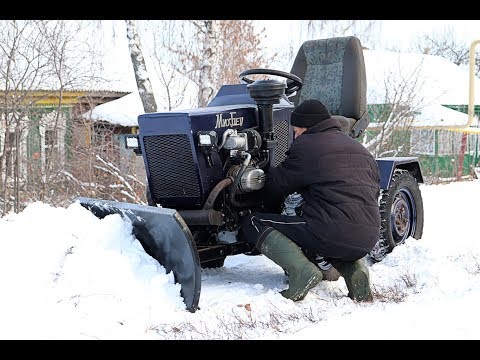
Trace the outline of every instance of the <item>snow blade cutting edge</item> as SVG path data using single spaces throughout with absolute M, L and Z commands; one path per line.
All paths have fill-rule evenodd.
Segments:
M 181 294 L 188 310 L 192 312 L 197 311 L 201 288 L 201 269 L 199 257 L 196 246 L 189 228 L 177 211 L 173 209 L 139 205 L 128 203 L 80 197 L 76 199 L 81 205 L 89 210 L 100 219 L 112 214 L 119 214 L 125 219 L 130 220 L 133 228 L 132 233 L 140 242 L 147 253 L 158 261 L 168 272 L 173 271 L 175 281 L 181 285 Z

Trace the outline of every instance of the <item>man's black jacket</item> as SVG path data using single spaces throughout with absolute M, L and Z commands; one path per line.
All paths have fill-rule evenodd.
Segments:
M 368 253 L 379 239 L 380 217 L 378 204 L 380 176 L 376 160 L 360 143 L 341 132 L 340 123 L 335 119 L 329 118 L 308 129 L 293 142 L 284 161 L 276 167 L 271 169 L 267 175 L 266 184 L 261 193 L 267 205 L 273 208 L 278 208 L 288 194 L 295 192 L 301 193 L 305 201 L 302 210 L 309 229 L 328 248 L 334 247 L 338 257 L 338 250 L 345 249 L 347 254 L 350 250 Z M 325 252 L 324 256 L 335 256 Z

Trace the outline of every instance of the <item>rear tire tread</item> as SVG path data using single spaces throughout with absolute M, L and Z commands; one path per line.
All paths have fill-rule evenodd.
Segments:
M 395 169 L 388 190 L 382 190 L 379 202 L 379 209 L 381 217 L 381 224 L 379 240 L 370 253 L 371 260 L 378 262 L 382 260 L 392 251 L 394 247 L 403 243 L 407 237 L 412 237 L 418 239 L 422 237 L 424 220 L 423 213 L 423 203 L 421 193 L 417 182 L 414 176 L 406 170 L 402 169 Z M 410 226 L 408 230 L 409 234 L 402 242 L 396 243 L 392 234 L 391 213 L 394 200 L 397 194 L 404 190 L 408 190 L 412 196 L 413 204 L 415 208 L 416 218 L 412 218 Z

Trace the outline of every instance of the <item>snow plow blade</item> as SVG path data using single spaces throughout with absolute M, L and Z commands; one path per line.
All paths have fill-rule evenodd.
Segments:
M 76 199 L 81 205 L 89 210 L 99 219 L 112 214 L 119 214 L 123 217 L 130 220 L 133 228 L 132 233 L 141 243 L 146 252 L 164 266 L 167 272 L 173 271 L 175 281 L 181 285 L 181 294 L 188 310 L 194 313 L 198 308 L 198 304 L 201 288 L 201 267 L 197 249 L 191 233 L 187 225 L 177 211 L 173 209 L 139 205 L 135 204 L 80 197 Z

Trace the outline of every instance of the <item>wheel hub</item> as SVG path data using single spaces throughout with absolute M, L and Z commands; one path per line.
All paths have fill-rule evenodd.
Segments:
M 407 200 L 403 194 L 398 194 L 396 197 L 392 207 L 392 221 L 393 227 L 392 231 L 396 242 L 401 242 L 406 239 L 409 234 L 411 223 L 410 218 L 411 218 L 409 206 Z

